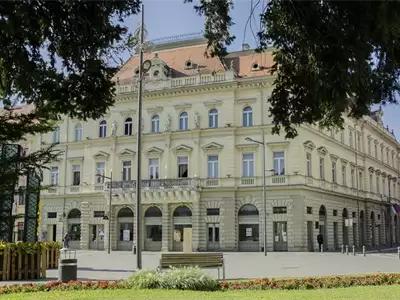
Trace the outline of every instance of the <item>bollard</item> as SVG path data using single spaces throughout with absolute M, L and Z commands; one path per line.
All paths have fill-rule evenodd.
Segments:
M 362 248 L 363 254 L 363 256 L 366 256 L 366 249 L 364 245 Z
M 353 244 L 352 248 L 353 252 L 353 256 L 357 255 L 356 254 L 355 246 Z
M 349 252 L 348 245 L 346 245 L 346 255 L 349 255 Z
M 341 253 L 344 254 L 344 245 L 342 245 L 341 248 Z
M 398 257 L 400 260 L 400 247 L 397 248 L 398 252 Z

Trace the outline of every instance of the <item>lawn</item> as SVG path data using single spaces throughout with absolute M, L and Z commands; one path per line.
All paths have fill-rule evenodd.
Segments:
M 241 291 L 219 292 L 210 292 L 206 293 L 202 292 L 177 291 L 157 290 L 105 290 L 83 291 L 60 291 L 33 293 L 10 294 L 2 296 L 1 299 L 14 300 L 36 300 L 40 299 L 47 300 L 104 300 L 112 299 L 125 300 L 224 300 L 325 300 L 395 300 L 399 299 L 400 289 L 400 285 L 394 285 L 392 286 L 377 286 L 334 289 L 283 291 Z

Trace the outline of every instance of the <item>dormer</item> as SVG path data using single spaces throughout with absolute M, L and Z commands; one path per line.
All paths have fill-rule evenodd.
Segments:
M 156 80 L 166 80 L 168 79 L 169 69 L 170 69 L 166 63 L 159 58 L 157 52 L 154 57 L 151 60 L 151 67 L 148 73 L 149 78 L 153 81 Z

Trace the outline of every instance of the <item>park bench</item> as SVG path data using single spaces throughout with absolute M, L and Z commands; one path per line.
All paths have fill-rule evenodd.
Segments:
M 165 269 L 173 267 L 185 267 L 190 266 L 197 267 L 201 268 L 218 269 L 218 279 L 220 279 L 220 269 L 222 269 L 223 280 L 225 277 L 225 266 L 224 262 L 223 253 L 197 252 L 195 253 L 161 253 L 159 265 L 159 270 Z

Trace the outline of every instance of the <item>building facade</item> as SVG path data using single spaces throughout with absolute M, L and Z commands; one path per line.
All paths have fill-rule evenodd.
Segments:
M 307 125 L 299 127 L 299 137 L 287 141 L 281 136 L 271 134 L 272 123 L 267 100 L 272 90 L 273 79 L 268 72 L 272 64 L 272 53 L 256 54 L 250 49 L 232 53 L 223 59 L 205 57 L 206 42 L 200 39 L 158 45 L 154 51 L 145 55 L 145 59 L 151 60 L 152 66 L 145 78 L 145 91 L 143 100 L 142 207 L 142 248 L 146 251 L 182 251 L 183 228 L 193 228 L 193 251 L 262 251 L 265 235 L 268 251 L 314 251 L 317 247 L 317 234 L 323 232 L 325 249 L 334 250 L 342 245 L 375 246 L 400 242 L 399 218 L 391 212 L 390 203 L 400 197 L 399 172 L 399 145 L 394 136 L 383 124 L 380 111 L 357 121 L 346 117 L 344 128 L 330 131 Z M 42 193 L 41 224 L 42 237 L 47 240 L 60 240 L 68 232 L 72 240 L 69 246 L 79 249 L 106 249 L 111 242 L 111 250 L 131 250 L 134 239 L 136 170 L 136 158 L 137 56 L 132 56 L 115 76 L 117 87 L 116 103 L 102 119 L 83 122 L 67 118 L 60 121 L 55 132 L 36 137 L 29 137 L 23 146 L 33 150 L 57 142 L 64 153 L 60 161 L 50 165 L 43 178 L 43 185 L 53 185 Z M 262 162 L 263 146 L 246 138 L 261 141 L 266 140 L 266 225 L 264 219 L 262 188 Z M 104 179 L 95 174 L 102 174 L 113 179 Z

